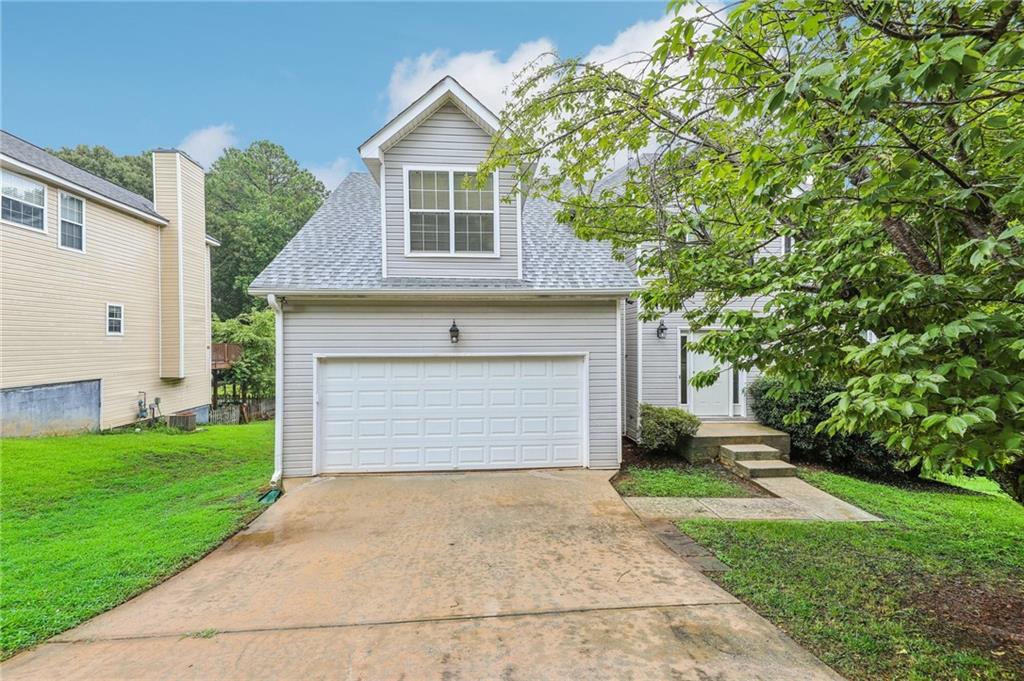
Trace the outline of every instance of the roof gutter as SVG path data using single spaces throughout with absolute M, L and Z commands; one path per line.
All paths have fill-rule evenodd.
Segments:
M 632 294 L 636 288 L 596 289 L 507 289 L 495 288 L 473 289 L 409 288 L 364 289 L 271 289 L 254 287 L 249 289 L 250 295 L 259 296 L 281 295 L 330 298 L 336 297 L 426 297 L 447 296 L 470 297 L 561 297 L 565 296 L 584 297 L 598 297 L 615 298 Z
M 77 194 L 81 195 L 123 211 L 151 223 L 163 226 L 170 222 L 166 219 L 156 215 L 150 214 L 111 198 L 105 196 L 78 184 L 48 172 L 37 167 L 15 159 L 5 154 L 0 154 L 0 159 L 5 164 L 69 190 Z
M 268 304 L 275 314 L 275 414 L 274 471 L 270 482 L 273 488 L 280 489 L 283 472 L 283 432 L 284 356 L 284 311 L 282 305 L 283 299 L 279 301 L 276 295 L 272 293 L 266 296 Z

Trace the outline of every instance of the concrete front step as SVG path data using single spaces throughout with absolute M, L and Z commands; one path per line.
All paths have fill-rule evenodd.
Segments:
M 770 446 L 781 452 L 779 458 L 787 461 L 790 449 L 790 438 L 788 434 L 757 423 L 747 422 L 704 422 L 696 434 L 686 439 L 681 453 L 688 462 L 695 463 L 711 462 L 718 459 L 721 445 L 749 444 Z
M 759 444 L 727 444 L 719 446 L 719 460 L 726 464 L 739 460 L 779 460 L 788 461 L 788 454 L 784 454 L 777 449 L 768 445 Z
M 781 460 L 775 459 L 773 460 L 739 460 L 732 462 L 731 467 L 737 475 L 750 479 L 761 478 L 795 477 L 797 471 L 796 467 Z

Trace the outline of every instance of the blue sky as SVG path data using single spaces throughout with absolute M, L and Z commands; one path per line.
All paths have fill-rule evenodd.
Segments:
M 537 3 L 120 3 L 95 4 L 17 3 L 4 1 L 0 45 L 2 76 L 1 127 L 43 147 L 102 143 L 118 153 L 135 153 L 158 146 L 181 146 L 208 165 L 224 145 L 242 146 L 262 137 L 282 144 L 294 158 L 333 185 L 349 170 L 363 168 L 354 149 L 397 111 L 446 73 L 452 73 L 493 108 L 501 108 L 501 89 L 525 61 L 546 50 L 601 59 L 646 46 L 664 29 L 663 2 Z

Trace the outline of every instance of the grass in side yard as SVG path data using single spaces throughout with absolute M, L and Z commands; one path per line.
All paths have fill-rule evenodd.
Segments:
M 887 520 L 882 523 L 756 522 L 683 521 L 679 527 L 733 568 L 718 579 L 724 585 L 849 679 L 1024 679 L 1024 507 L 1004 498 L 966 493 L 932 483 L 926 488 L 905 489 L 825 472 L 801 472 L 813 484 Z
M 3 658 L 67 629 L 126 600 L 189 565 L 259 514 L 258 495 L 272 474 L 273 421 L 239 426 L 211 426 L 196 434 L 153 431 L 5 440 L 2 444 L 2 518 L 0 522 L 0 564 L 2 570 L 0 652 Z
M 624 496 L 661 497 L 749 497 L 755 495 L 729 473 L 715 466 L 700 466 L 648 468 L 637 466 L 630 466 L 625 473 L 615 480 L 615 488 Z

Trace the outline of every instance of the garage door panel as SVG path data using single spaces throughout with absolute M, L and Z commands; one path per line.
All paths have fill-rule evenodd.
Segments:
M 382 358 L 325 360 L 321 365 L 321 410 L 320 469 L 327 472 L 438 470 L 582 465 L 584 459 L 583 364 L 582 357 L 526 358 L 498 357 L 494 358 Z

